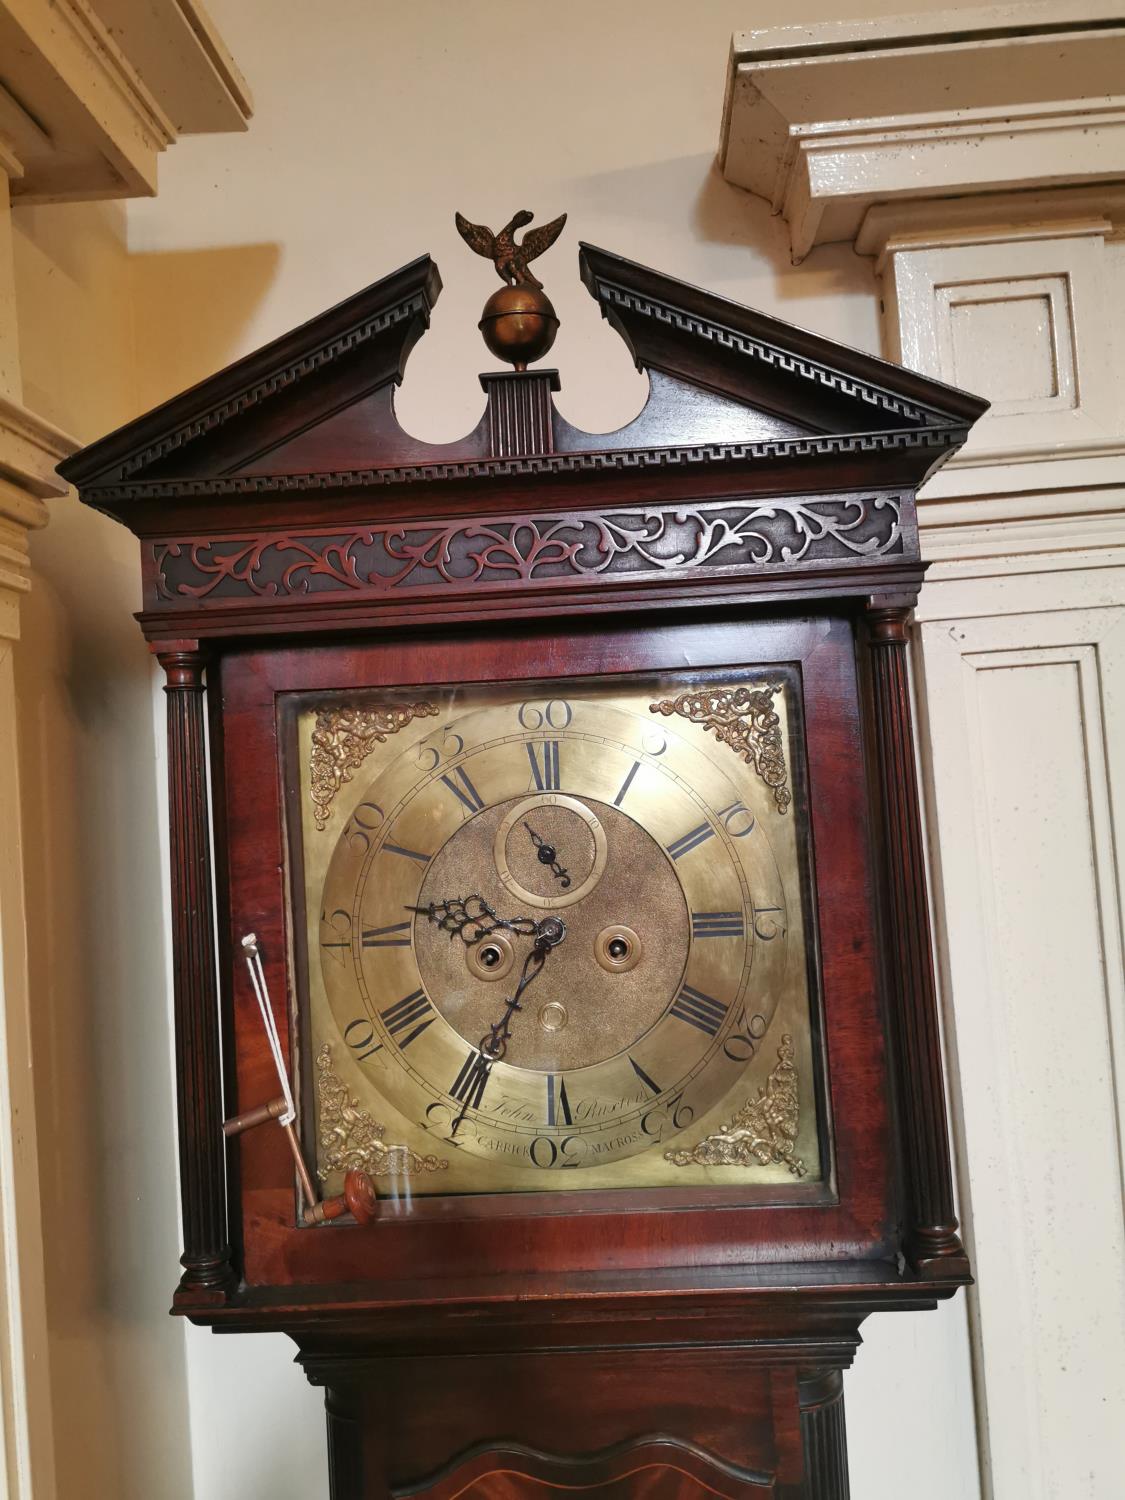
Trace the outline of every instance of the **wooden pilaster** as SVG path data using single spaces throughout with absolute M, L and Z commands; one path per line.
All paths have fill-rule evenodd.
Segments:
M 178 1074 L 178 1132 L 184 1249 L 180 1260 L 184 1270 L 174 1300 L 177 1308 L 210 1307 L 223 1303 L 234 1283 L 226 1221 L 219 1024 L 210 843 L 204 701 L 205 653 L 192 641 L 159 646 L 157 656 L 166 673 L 174 1008 L 177 1053 L 182 1065 Z
M 955 1215 L 933 962 L 907 665 L 908 610 L 902 606 L 869 610 L 871 677 L 880 793 L 882 798 L 883 862 L 886 881 L 893 1040 L 904 1149 L 908 1215 L 904 1230 L 904 1252 L 917 1271 L 945 1276 L 969 1271 Z
M 805 1474 L 803 1494 L 806 1500 L 849 1500 L 850 1493 L 847 1454 L 842 1372 L 832 1368 L 803 1373 L 798 1383 Z

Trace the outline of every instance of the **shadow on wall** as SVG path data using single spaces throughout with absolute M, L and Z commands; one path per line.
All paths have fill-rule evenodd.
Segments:
M 558 366 L 563 386 L 557 404 L 568 420 L 586 431 L 611 431 L 633 420 L 645 402 L 648 384 L 634 369 L 627 350 L 579 281 L 576 264 L 579 241 L 586 240 L 738 302 L 810 325 L 828 336 L 878 353 L 880 340 L 873 261 L 856 255 L 850 244 L 817 248 L 798 269 L 791 262 L 787 228 L 764 201 L 725 181 L 712 153 L 701 153 L 559 180 L 542 203 L 544 218 L 565 208 L 569 216 L 563 239 L 537 266 L 563 325 L 547 362 Z M 485 368 L 488 358 L 475 335 L 475 323 L 488 285 L 475 266 L 463 264 L 463 249 L 452 252 L 440 247 L 447 288 L 430 333 L 413 354 L 397 407 L 404 425 L 423 436 L 433 423 L 434 391 L 452 390 L 452 370 L 456 368 L 458 388 L 473 380 L 468 369 Z M 669 224 L 668 204 L 691 204 L 690 218 Z M 466 368 L 465 335 L 473 333 L 472 365 Z M 443 425 L 440 437 L 455 435 Z
M 131 612 L 140 605 L 139 546 L 128 530 L 67 498 L 51 504 L 50 525 L 32 538 L 33 588 L 23 607 L 23 635 L 15 655 L 20 712 L 22 800 L 50 1363 L 59 1500 L 193 1500 L 184 1327 L 167 1316 L 179 1256 L 175 1113 L 168 975 L 166 870 L 160 838 L 163 754 L 155 733 L 164 706 L 156 669 Z M 228 362 L 279 261 L 276 246 L 132 259 L 123 252 L 120 219 L 81 207 L 21 212 L 18 281 L 29 403 L 84 439 L 96 437 Z M 129 336 L 130 284 L 137 287 L 132 341 Z M 151 260 L 162 261 L 158 309 Z
M 135 389 L 138 415 L 187 389 L 268 340 L 271 335 L 245 340 L 245 332 L 276 278 L 281 260 L 281 248 L 275 244 L 248 244 L 235 247 L 176 252 L 134 253 L 129 256 L 136 370 Z M 279 335 L 305 319 L 298 313 L 274 332 Z
M 166 1314 L 179 1251 L 175 1191 L 175 1138 L 165 966 L 163 878 L 159 849 L 151 670 L 147 651 L 124 604 L 138 593 L 134 538 L 71 499 L 54 503 L 50 527 L 33 543 L 34 587 L 24 606 L 24 632 L 17 655 L 29 947 L 48 1322 L 59 1500 L 91 1496 L 184 1498 L 191 1496 L 183 1339 Z

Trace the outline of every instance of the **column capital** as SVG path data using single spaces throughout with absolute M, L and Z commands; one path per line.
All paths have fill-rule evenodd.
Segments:
M 727 179 L 767 198 L 788 223 L 794 260 L 827 242 L 850 242 L 859 254 L 872 256 L 881 299 L 884 354 L 905 366 L 988 398 L 992 406 L 964 447 L 928 480 L 918 498 L 923 552 L 929 561 L 979 569 L 992 556 L 1030 559 L 1087 551 L 1101 566 L 1122 556 L 1125 532 L 1120 496 L 1125 470 L 1125 415 L 1119 395 L 1125 370 L 1125 322 L 1120 315 L 1125 268 L 1116 242 L 1125 234 L 1125 21 L 1107 0 L 1058 0 L 1049 8 L 1033 3 L 772 30 L 736 36 L 731 57 L 720 159 Z
M 1060 3 L 1045 23 L 1041 6 L 1030 4 L 737 33 L 732 44 L 720 153 L 725 178 L 769 200 L 788 223 L 795 262 L 822 243 L 861 240 L 869 214 L 878 207 L 886 225 L 900 207 L 914 214 L 917 203 L 1013 192 L 1044 194 L 1125 181 L 1125 24 L 1109 4 Z
M 5 73 L 0 89 L 0 130 L 20 170 L 12 171 L 14 200 L 26 202 L 53 202 L 155 194 L 159 154 L 184 134 L 245 129 L 253 105 L 245 81 L 199 0 L 114 0 L 114 5 L 96 7 L 77 0 L 0 0 L 0 43 L 5 55 Z
M 28 533 L 44 526 L 49 518 L 45 499 L 65 494 L 67 487 L 54 471 L 56 463 L 77 449 L 77 442 L 12 399 L 0 394 L 0 638 L 19 639 L 19 603 L 29 588 Z

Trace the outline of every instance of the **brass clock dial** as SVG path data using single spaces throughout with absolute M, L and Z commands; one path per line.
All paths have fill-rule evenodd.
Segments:
M 654 716 L 651 706 L 683 683 L 630 681 L 455 689 L 430 696 L 437 708 L 373 744 L 325 807 L 323 751 L 335 711 L 355 716 L 355 707 L 303 707 L 298 715 L 311 1040 L 319 1065 L 347 1087 L 356 1114 L 414 1152 L 449 1160 L 448 1169 L 412 1183 L 411 1192 L 509 1191 L 750 1179 L 781 1181 L 818 1173 L 799 823 L 753 765 L 698 724 Z M 758 1150 L 728 1165 L 710 1160 L 708 1144 L 744 1110 L 756 1108 Z M 779 724 L 788 732 L 787 690 L 778 689 Z M 311 782 L 325 830 L 313 826 Z M 774 1087 L 784 1064 L 784 1098 Z M 788 1135 L 779 1152 L 770 1133 Z

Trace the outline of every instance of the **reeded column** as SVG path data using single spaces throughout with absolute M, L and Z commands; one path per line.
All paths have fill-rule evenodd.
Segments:
M 175 1298 L 176 1306 L 211 1305 L 223 1302 L 234 1283 L 226 1221 L 219 1022 L 209 829 L 205 727 L 204 654 L 193 641 L 159 648 L 157 654 L 166 675 L 175 1036 L 178 1065 L 178 1133 L 184 1248 L 181 1260 L 184 1270 Z
M 842 1374 L 837 1368 L 802 1372 L 798 1384 L 805 1472 L 803 1492 L 806 1500 L 850 1500 Z
M 489 451 L 493 457 L 520 457 L 532 454 L 546 454 L 554 451 L 554 411 L 552 393 L 559 389 L 558 371 L 538 370 L 487 372 L 479 377 L 488 399 L 487 412 Z
M 374 1492 L 364 1486 L 363 1439 L 359 1416 L 360 1395 L 350 1384 L 325 1389 L 330 1489 L 330 1500 L 361 1500 Z
M 902 1116 L 909 1209 L 904 1250 L 912 1265 L 923 1274 L 946 1275 L 969 1272 L 955 1217 L 937 1009 L 907 666 L 908 610 L 895 607 L 869 610 L 871 676 L 882 808 L 883 852 L 890 918 L 888 967 L 892 988 L 892 1031 L 895 1047 L 899 1109 Z

